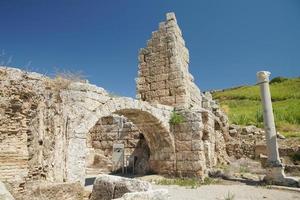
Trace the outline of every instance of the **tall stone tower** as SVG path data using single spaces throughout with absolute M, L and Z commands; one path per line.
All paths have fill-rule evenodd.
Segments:
M 180 108 L 190 108 L 201 107 L 201 94 L 199 89 L 195 84 L 192 75 L 188 72 L 189 58 L 189 51 L 185 46 L 185 42 L 182 36 L 182 33 L 179 27 L 174 13 L 166 13 L 166 21 L 160 23 L 158 31 L 154 31 L 150 40 L 148 40 L 146 48 L 142 48 L 139 53 L 139 65 L 138 78 L 136 79 L 137 89 L 137 99 L 150 102 L 155 102 Z

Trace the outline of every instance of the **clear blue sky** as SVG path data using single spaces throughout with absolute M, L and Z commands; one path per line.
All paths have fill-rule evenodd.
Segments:
M 300 75 L 300 0 L 185 0 L 105 0 L 50 0 L 46 1 L 36 0 L 0 0 L 0 50 L 4 50 L 5 54 L 0 60 L 8 61 L 10 56 L 13 56 L 9 65 L 49 74 L 53 74 L 54 68 L 60 68 L 76 71 L 81 70 L 91 82 L 117 94 L 128 96 L 135 96 L 135 83 L 134 79 L 137 75 L 137 57 L 139 48 L 144 47 L 152 32 L 157 29 L 159 22 L 165 20 L 165 12 L 174 11 L 183 33 L 186 44 L 190 51 L 190 70 L 194 76 L 197 84 L 201 90 L 224 88 L 238 85 L 255 83 L 256 72 L 260 70 L 270 70 L 273 76 L 285 76 L 294 77 Z

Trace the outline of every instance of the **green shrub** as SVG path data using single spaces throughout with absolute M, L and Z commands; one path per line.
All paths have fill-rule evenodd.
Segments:
M 179 113 L 178 113 L 175 111 L 173 111 L 171 115 L 171 117 L 169 121 L 170 124 L 175 125 L 182 123 L 184 121 L 184 117 Z
M 271 84 L 285 82 L 283 81 L 289 80 L 287 78 L 283 77 L 279 77 L 281 76 L 277 77 L 276 77 L 271 80 L 270 83 Z
M 294 162 L 296 161 L 300 161 L 300 153 L 294 153 L 291 157 Z

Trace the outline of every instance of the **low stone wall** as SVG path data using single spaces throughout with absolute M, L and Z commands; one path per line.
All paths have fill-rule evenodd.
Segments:
M 230 137 L 227 143 L 226 144 L 226 149 L 229 156 L 233 156 L 238 159 L 243 157 L 247 157 L 253 159 L 257 158 L 257 153 L 259 157 L 260 145 L 260 144 L 264 144 L 262 145 L 265 146 L 265 140 L 264 131 L 261 129 L 254 126 L 244 126 L 246 127 L 235 125 L 231 125 L 229 128 L 229 133 Z M 256 148 L 257 145 L 257 150 Z

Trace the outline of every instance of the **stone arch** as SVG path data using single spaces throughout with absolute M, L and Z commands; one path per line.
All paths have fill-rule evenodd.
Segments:
M 165 128 L 161 122 L 150 113 L 146 111 L 143 111 L 135 109 L 122 109 L 113 113 L 117 114 L 122 115 L 126 117 L 136 125 L 142 132 L 147 142 L 150 149 L 150 169 L 158 173 L 169 173 L 174 168 L 173 164 L 174 156 L 174 140 L 169 131 Z
M 81 120 L 81 122 L 78 126 L 74 128 L 74 139 L 78 138 L 81 148 L 86 148 L 86 137 L 90 130 L 101 118 L 113 114 L 122 115 L 134 123 L 143 133 L 146 139 L 150 149 L 150 157 L 149 159 L 150 169 L 156 173 L 167 174 L 173 173 L 175 168 L 174 164 L 175 158 L 174 136 L 170 131 L 169 119 L 173 108 L 169 106 L 159 105 L 152 105 L 146 102 L 135 100 L 131 98 L 113 98 L 101 105 L 90 114 Z M 85 152 L 77 153 L 73 153 L 79 149 L 75 147 L 71 147 L 70 153 L 67 155 L 73 157 L 68 159 L 68 163 L 70 171 L 68 176 L 70 180 L 83 180 L 85 175 L 84 172 L 84 156 Z

